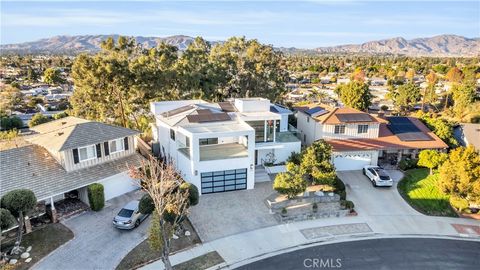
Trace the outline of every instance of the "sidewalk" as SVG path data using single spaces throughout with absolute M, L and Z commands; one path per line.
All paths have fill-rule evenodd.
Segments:
M 247 262 L 253 261 L 261 256 L 295 247 L 322 241 L 331 241 L 351 237 L 381 235 L 389 236 L 394 235 L 408 235 L 469 237 L 467 239 L 475 239 L 480 241 L 480 235 L 465 235 L 456 231 L 452 224 L 474 225 L 479 226 L 480 222 L 468 219 L 424 216 L 422 215 L 400 216 L 361 216 L 313 220 L 287 224 L 283 224 L 247 232 L 226 237 L 202 244 L 191 249 L 174 255 L 170 257 L 172 264 L 175 265 L 202 255 L 211 251 L 216 250 L 224 259 L 227 266 L 238 266 Z M 157 261 L 141 269 L 163 269 L 162 261 Z M 308 235 L 304 229 L 318 228 L 318 237 L 315 237 L 315 230 L 309 230 Z M 328 228 L 329 233 L 325 233 L 325 226 L 332 226 Z M 359 232 L 355 232 L 355 228 L 359 228 Z M 346 224 L 354 224 L 356 225 L 343 226 Z M 370 232 L 366 231 L 369 226 Z M 351 229 L 346 231 L 345 228 Z M 306 237 L 304 233 L 310 237 Z

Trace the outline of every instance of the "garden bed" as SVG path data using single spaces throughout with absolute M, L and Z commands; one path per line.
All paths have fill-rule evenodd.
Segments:
M 419 212 L 426 215 L 437 216 L 457 217 L 457 215 L 450 205 L 449 200 L 449 196 L 443 193 L 437 186 L 438 175 L 429 175 L 429 169 L 414 169 L 406 171 L 405 176 L 398 184 L 398 190 L 407 203 Z
M 116 268 L 117 270 L 121 270 L 134 269 L 152 262 L 160 259 L 161 253 L 160 251 L 155 251 L 151 249 L 147 238 L 138 245 L 125 256 Z M 195 245 L 201 243 L 201 241 L 197 234 L 195 230 L 188 219 L 183 222 L 184 228 L 192 234 L 190 236 L 186 236 L 182 235 L 177 239 L 172 239 L 171 250 L 172 254 L 190 247 Z
M 48 224 L 29 233 L 24 235 L 21 246 L 26 248 L 31 246 L 30 257 L 32 259 L 29 263 L 25 263 L 25 259 L 18 259 L 18 261 L 11 269 L 25 270 L 31 268 L 31 266 L 65 243 L 72 239 L 75 235 L 68 228 L 60 223 L 55 223 L 53 224 Z M 13 246 L 15 241 L 14 239 L 1 244 L 1 251 L 10 250 Z M 13 258 L 19 257 L 19 255 Z
M 213 252 L 210 252 L 200 256 L 174 266 L 173 267 L 174 270 L 189 270 L 193 269 L 198 270 L 204 270 L 219 264 L 224 263 L 224 259 L 215 251 L 211 251 Z

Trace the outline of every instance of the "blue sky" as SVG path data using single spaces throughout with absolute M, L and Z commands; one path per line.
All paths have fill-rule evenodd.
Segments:
M 309 48 L 362 42 L 400 36 L 407 38 L 424 37 L 442 34 L 455 34 L 470 37 L 480 37 L 480 1 L 436 1 L 430 0 L 418 1 L 328 1 L 217 1 L 146 1 L 105 1 L 101 2 L 87 1 L 78 2 L 72 1 L 32 1 L 28 2 L 1 0 L 1 44 L 31 41 L 56 35 L 113 34 L 151 36 L 167 36 L 180 34 L 192 36 L 202 36 L 209 40 L 222 40 L 232 36 L 245 36 L 249 38 L 256 38 L 262 42 L 277 46 Z

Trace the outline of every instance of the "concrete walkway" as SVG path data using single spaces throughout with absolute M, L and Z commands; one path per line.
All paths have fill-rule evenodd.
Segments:
M 441 236 L 462 237 L 480 241 L 480 234 L 475 232 L 480 230 L 480 222 L 470 219 L 426 216 L 419 213 L 413 209 L 401 198 L 395 187 L 384 189 L 373 188 L 369 181 L 359 172 L 349 172 L 341 176 L 347 185 L 347 198 L 353 200 L 359 213 L 355 216 L 338 218 L 320 219 L 273 226 L 239 233 L 210 241 L 186 251 L 170 256 L 173 265 L 189 260 L 215 250 L 225 259 L 224 267 L 232 269 L 259 259 L 285 252 L 314 243 L 353 239 L 361 237 L 374 236 L 399 236 L 403 235 L 430 236 Z M 144 267 L 143 269 L 163 269 L 162 263 L 158 261 Z M 457 231 L 456 227 L 462 227 L 466 228 L 463 232 Z M 401 174 L 394 177 L 401 178 Z

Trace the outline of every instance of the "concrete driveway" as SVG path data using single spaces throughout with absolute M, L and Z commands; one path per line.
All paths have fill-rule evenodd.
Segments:
M 203 195 L 199 199 L 199 204 L 191 208 L 189 218 L 203 242 L 209 241 L 231 235 L 279 224 L 270 213 L 264 201 L 270 194 L 274 192 L 272 188 L 272 182 L 263 182 L 261 183 L 255 183 L 255 189 Z
M 398 192 L 396 186 L 403 176 L 401 172 L 394 170 L 388 170 L 389 173 L 394 181 L 394 186 L 390 187 L 373 187 L 369 179 L 363 175 L 362 171 L 348 171 L 338 172 L 337 174 L 341 180 L 345 183 L 347 191 L 347 200 L 352 200 L 355 204 L 355 208 L 359 215 L 378 216 L 393 216 L 391 215 L 401 216 L 421 215 L 421 214 L 409 206 L 404 200 Z
M 144 239 L 150 222 L 150 217 L 146 220 L 138 227 L 130 231 L 124 231 L 116 229 L 112 225 L 112 219 L 125 204 L 132 200 L 141 198 L 141 191 L 134 191 L 118 197 L 106 202 L 106 207 L 99 212 L 90 211 L 62 222 L 74 232 L 74 239 L 69 242 L 52 253 L 34 266 L 33 269 L 43 269 L 47 270 L 58 269 L 69 269 L 73 270 L 82 269 L 114 269 L 125 255 L 130 251 Z

